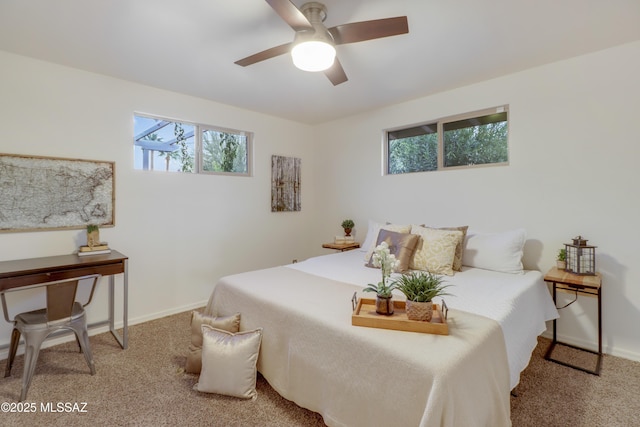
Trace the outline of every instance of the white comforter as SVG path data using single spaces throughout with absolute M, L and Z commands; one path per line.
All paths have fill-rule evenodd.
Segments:
M 559 316 L 540 271 L 526 271 L 522 274 L 503 273 L 474 268 L 463 267 L 461 272 L 456 272 L 455 276 L 445 276 L 445 281 L 451 286 L 448 290 L 451 295 L 444 298 L 449 307 L 481 315 L 497 321 L 501 326 L 506 344 L 510 376 L 510 386 L 512 390 L 518 383 L 520 374 L 529 363 L 531 354 L 537 343 L 537 336 L 546 330 L 546 322 Z M 328 278 L 362 286 L 380 281 L 380 270 L 364 267 L 364 252 L 356 250 L 316 257 L 287 267 Z M 398 298 L 404 299 L 401 293 Z
M 498 427 L 510 425 L 509 373 L 503 336 L 499 324 L 488 318 L 452 309 L 449 313 L 450 336 L 351 326 L 351 295 L 361 287 L 284 267 L 277 267 L 224 277 L 217 283 L 206 310 L 207 314 L 222 315 L 241 312 L 241 330 L 263 327 L 263 335 L 257 368 L 277 392 L 301 406 L 320 413 L 329 426 L 372 426 L 475 427 Z
M 300 263 L 223 277 L 215 287 L 206 310 L 207 314 L 222 315 L 241 312 L 241 330 L 263 327 L 263 339 L 257 368 L 282 396 L 321 414 L 329 426 L 405 425 L 410 426 L 495 426 L 510 425 L 509 391 L 518 383 L 520 373 L 527 365 L 538 335 L 545 330 L 545 321 L 558 316 L 540 272 L 529 271 L 519 275 L 467 268 L 446 279 L 451 285 L 446 301 L 451 310 L 449 314 L 450 335 L 445 336 L 351 326 L 351 298 L 354 292 L 380 280 L 380 270 L 364 267 L 363 252 L 352 251 L 313 258 Z

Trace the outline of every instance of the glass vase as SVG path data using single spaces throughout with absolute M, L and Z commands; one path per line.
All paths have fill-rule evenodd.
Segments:
M 392 296 L 388 296 L 388 297 L 377 295 L 376 302 L 376 313 L 384 315 L 392 315 L 394 312 L 394 307 L 393 303 Z

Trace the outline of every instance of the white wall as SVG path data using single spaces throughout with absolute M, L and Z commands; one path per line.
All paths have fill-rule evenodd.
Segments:
M 468 225 L 475 231 L 498 231 L 524 226 L 529 233 L 525 250 L 525 267 L 545 271 L 554 265 L 557 250 L 579 233 L 596 246 L 596 266 L 603 276 L 604 347 L 606 352 L 640 360 L 640 264 L 640 235 L 637 224 L 640 213 L 640 203 L 637 186 L 640 181 L 638 122 L 640 108 L 640 43 L 633 43 L 409 102 L 319 126 L 317 132 L 324 148 L 318 162 L 332 165 L 332 172 L 322 176 L 318 204 L 329 207 L 326 218 L 317 231 L 316 240 L 337 233 L 336 226 L 344 217 L 353 217 L 359 241 L 365 238 L 367 219 L 403 223 L 423 223 L 435 225 Z M 505 104 L 509 104 L 510 166 L 381 176 L 381 129 L 401 126 Z M 595 348 L 596 312 L 595 300 L 581 296 L 580 301 L 562 312 L 559 333 L 565 340 Z
M 544 271 L 553 265 L 557 249 L 579 233 L 597 246 L 597 262 L 604 279 L 604 343 L 606 352 L 640 360 L 640 300 L 639 233 L 635 223 L 640 211 L 636 187 L 640 173 L 635 163 L 640 151 L 635 123 L 640 101 L 640 42 L 626 45 L 314 127 L 291 122 L 198 99 L 0 52 L 0 152 L 116 161 L 116 227 L 101 229 L 102 238 L 130 257 L 130 319 L 134 323 L 204 304 L 217 278 L 230 273 L 281 264 L 325 252 L 319 245 L 341 232 L 339 224 L 346 216 L 355 219 L 357 240 L 363 241 L 368 219 L 447 225 L 467 224 L 477 231 L 503 230 L 523 226 L 529 231 L 524 265 Z M 510 105 L 510 166 L 381 177 L 381 130 L 503 104 Z M 255 132 L 255 178 L 150 173 L 132 170 L 133 112 L 141 112 Z M 270 157 L 272 153 L 303 158 L 303 211 L 299 213 L 270 213 Z M 71 253 L 82 238 L 82 230 L 0 234 L 0 260 Z M 593 347 L 596 321 L 594 300 L 584 297 L 564 313 L 559 332 L 566 340 Z M 104 295 L 98 295 L 89 318 L 97 321 L 104 312 Z M 7 324 L 0 325 L 0 345 L 8 343 L 10 330 Z M 31 298 L 23 298 L 17 307 L 30 304 Z
M 0 152 L 7 153 L 116 161 L 116 227 L 101 229 L 101 238 L 129 257 L 129 315 L 132 323 L 204 305 L 217 279 L 226 274 L 288 263 L 293 259 L 307 257 L 318 244 L 309 234 L 309 224 L 315 223 L 316 204 L 312 177 L 317 166 L 312 162 L 313 147 L 308 126 L 107 77 L 0 52 Z M 140 112 L 255 132 L 254 178 L 137 171 L 133 170 L 133 112 Z M 84 241 L 84 230 L 65 230 L 21 233 L 0 233 L 0 261 L 71 253 Z M 270 202 L 271 158 L 273 154 L 300 157 L 302 161 L 302 213 L 272 213 Z M 89 322 L 103 319 L 106 312 L 106 279 L 100 293 L 91 307 Z M 0 322 L 0 346 L 9 342 L 10 329 L 6 322 Z M 35 304 L 30 298 L 17 298 L 13 307 L 22 308 Z

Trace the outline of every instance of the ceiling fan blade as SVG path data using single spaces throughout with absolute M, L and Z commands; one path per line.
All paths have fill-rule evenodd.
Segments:
M 289 0 L 265 0 L 284 21 L 296 31 L 313 29 L 312 25 L 301 11 Z
M 334 60 L 334 64 L 328 69 L 323 72 L 328 78 L 334 86 L 346 82 L 348 79 L 344 70 L 342 66 L 337 57 Z
M 287 43 L 263 51 L 252 55 L 234 62 L 236 64 L 244 67 L 284 54 L 289 53 L 291 48 L 291 43 Z
M 336 26 L 328 29 L 334 39 L 336 45 L 359 42 L 373 39 L 386 37 L 408 33 L 408 22 L 406 16 L 397 17 L 374 20 L 358 22 L 341 25 Z

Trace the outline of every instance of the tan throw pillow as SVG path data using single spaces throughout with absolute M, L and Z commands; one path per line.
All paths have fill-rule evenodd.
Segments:
M 455 271 L 460 271 L 462 266 L 462 261 L 463 249 L 465 238 L 468 228 L 468 226 L 459 226 L 457 227 L 426 227 L 429 228 L 433 228 L 441 230 L 446 230 L 459 231 L 463 232 L 461 242 L 456 246 L 456 249 L 452 269 Z
M 384 241 L 388 244 L 390 252 L 399 262 L 398 272 L 404 272 L 408 270 L 414 251 L 419 239 L 418 235 L 406 233 L 400 233 L 383 229 L 381 229 L 377 239 L 376 246 Z M 372 253 L 366 265 L 369 267 L 374 267 L 372 259 L 373 251 L 372 249 Z
M 193 311 L 191 321 L 191 343 L 188 349 L 185 371 L 189 373 L 200 373 L 201 369 L 201 354 L 203 341 L 201 325 L 205 324 L 218 329 L 225 330 L 229 332 L 235 333 L 239 331 L 240 321 L 240 313 L 228 316 L 213 317 L 204 315 L 198 311 Z
M 239 332 L 234 334 L 229 332 L 213 328 L 207 325 L 202 325 L 203 342 L 202 355 L 202 369 L 198 382 L 193 388 L 201 392 L 214 393 L 243 398 L 256 398 L 256 389 L 257 363 L 262 336 L 262 328 L 250 331 Z
M 410 264 L 410 268 L 414 270 L 419 270 L 428 271 L 435 274 L 453 275 L 453 264 L 455 255 L 456 247 L 462 240 L 462 231 L 442 230 L 417 226 L 412 226 L 412 234 L 420 236 L 414 255 Z
M 369 262 L 374 250 L 378 243 L 375 243 L 379 234 L 380 230 L 385 230 L 392 231 L 405 234 L 409 234 L 411 229 L 411 225 L 388 224 L 384 225 L 373 223 L 369 223 L 369 229 L 368 234 L 373 233 L 374 238 L 371 239 L 371 243 L 369 247 L 363 246 L 367 251 L 364 258 L 365 262 Z M 366 240 L 369 241 L 368 237 Z

